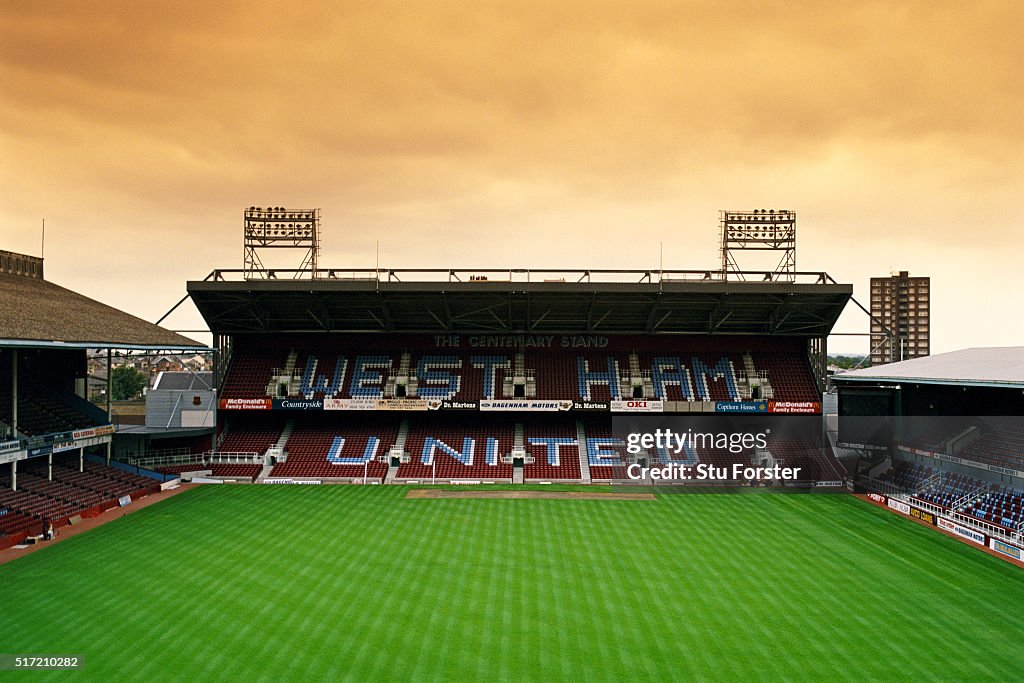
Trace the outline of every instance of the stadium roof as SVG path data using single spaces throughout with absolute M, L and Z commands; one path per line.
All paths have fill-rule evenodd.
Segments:
M 836 374 L 832 377 L 835 382 L 862 382 L 867 383 L 890 382 L 900 382 L 1007 388 L 1024 388 L 1024 347 L 978 347 L 940 354 L 869 368 Z
M 178 428 L 152 427 L 143 425 L 120 423 L 114 426 L 116 433 L 120 435 L 146 436 L 152 439 L 163 439 L 187 437 L 208 435 L 214 431 L 214 427 L 200 427 Z
M 273 332 L 367 332 L 444 333 L 450 332 L 545 333 L 720 334 L 769 334 L 814 337 L 828 335 L 852 294 L 852 286 L 834 283 L 825 273 L 805 273 L 813 282 L 723 281 L 704 271 L 408 271 L 390 270 L 364 277 L 301 279 L 272 279 L 226 280 L 224 274 L 238 271 L 215 271 L 206 280 L 189 282 L 186 288 L 214 334 Z
M 191 372 L 185 371 L 165 371 L 160 373 L 154 386 L 153 390 L 178 390 L 185 391 L 208 390 L 213 386 L 213 373 L 208 371 Z
M 40 278 L 0 272 L 0 346 L 13 347 L 30 347 L 200 350 L 207 349 L 206 345 L 163 328 Z

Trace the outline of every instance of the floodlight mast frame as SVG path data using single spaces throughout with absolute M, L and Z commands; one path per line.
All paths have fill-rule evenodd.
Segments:
M 302 262 L 297 270 L 287 269 L 280 272 L 290 274 L 293 279 L 316 279 L 320 246 L 320 222 L 321 212 L 320 208 L 295 210 L 282 207 L 251 207 L 243 211 L 243 241 L 244 245 L 243 270 L 245 279 L 276 279 L 276 270 L 264 267 L 259 255 L 259 249 L 290 249 L 303 251 Z
M 778 252 L 780 257 L 775 269 L 764 276 L 767 281 L 794 282 L 796 278 L 796 212 L 788 210 L 758 209 L 751 211 L 719 210 L 722 279 L 728 280 L 730 275 L 739 280 L 744 280 L 744 270 L 738 262 L 736 253 L 744 251 L 763 251 Z

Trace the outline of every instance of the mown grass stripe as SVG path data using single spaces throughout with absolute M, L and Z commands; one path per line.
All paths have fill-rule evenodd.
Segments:
M 1020 679 L 1024 666 L 1008 634 L 1024 631 L 1024 573 L 937 533 L 845 496 L 668 494 L 653 502 L 557 500 L 405 500 L 402 487 L 205 487 L 191 491 L 0 568 L 0 627 L 5 649 L 80 652 L 88 658 L 81 678 L 262 680 L 305 679 L 358 680 L 589 680 L 780 677 L 798 680 L 888 678 L 951 680 L 969 678 Z

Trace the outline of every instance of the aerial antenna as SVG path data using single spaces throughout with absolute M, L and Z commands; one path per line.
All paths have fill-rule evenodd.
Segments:
M 45 216 L 42 220 L 41 248 L 41 253 L 40 257 L 41 259 L 45 258 Z

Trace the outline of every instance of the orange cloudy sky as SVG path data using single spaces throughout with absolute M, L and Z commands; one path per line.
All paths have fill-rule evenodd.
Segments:
M 1024 132 L 1024 4 L 1017 2 L 681 2 L 588 2 L 525 3 L 327 3 L 303 8 L 253 3 L 2 3 L 0 9 L 0 248 L 39 254 L 40 221 L 45 217 L 48 278 L 154 321 L 183 294 L 186 279 L 202 279 L 213 267 L 241 267 L 241 210 L 251 204 L 323 208 L 323 265 L 372 268 L 379 240 L 383 265 L 393 267 L 657 267 L 659 243 L 664 243 L 665 268 L 715 267 L 718 209 L 777 207 L 799 212 L 799 269 L 828 271 L 866 302 L 868 277 L 900 269 L 933 276 L 933 352 L 975 345 L 1024 345 L 1021 287 Z M 832 338 L 834 350 L 867 351 L 865 338 Z M 172 318 L 170 327 L 195 328 L 199 318 L 191 309 Z M 864 315 L 847 313 L 841 329 L 867 331 Z

